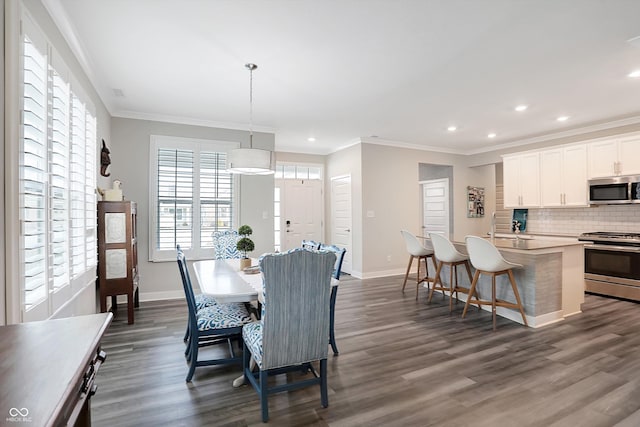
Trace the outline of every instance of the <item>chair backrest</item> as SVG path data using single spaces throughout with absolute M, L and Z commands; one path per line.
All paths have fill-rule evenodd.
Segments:
M 415 255 L 417 256 L 422 254 L 427 248 L 424 247 L 413 234 L 405 230 L 401 230 L 401 233 L 404 239 L 406 246 L 407 250 L 411 255 Z
M 237 248 L 237 243 L 240 238 L 236 230 L 225 230 L 221 231 L 216 231 L 212 233 L 215 253 L 215 259 L 219 260 L 222 259 L 237 259 L 242 258 L 242 254 Z
M 465 241 L 471 264 L 477 269 L 492 272 L 501 271 L 510 266 L 504 259 L 496 247 L 489 240 L 476 236 L 466 236 Z
M 189 312 L 189 322 L 192 327 L 196 327 L 197 320 L 196 319 L 196 306 L 195 297 L 192 286 L 188 269 L 186 257 L 185 256 L 179 245 L 177 245 L 177 261 L 182 281 Z
M 263 255 L 260 260 L 260 266 L 264 277 L 263 332 L 263 348 L 262 369 L 268 369 L 298 364 L 326 358 L 328 347 L 331 274 L 335 263 L 335 255 L 331 252 L 323 252 L 298 248 L 284 253 Z
M 334 269 L 332 275 L 336 280 L 339 280 L 341 272 L 341 268 L 345 254 L 346 254 L 346 248 L 339 248 L 338 246 L 321 244 L 319 249 L 322 251 L 328 251 L 333 252 L 336 256 L 336 261 L 334 265 Z
M 458 251 L 448 238 L 442 235 L 434 233 L 430 233 L 430 239 L 434 250 L 434 254 L 437 259 L 441 261 L 448 262 L 455 262 L 465 256 Z
M 320 242 L 316 242 L 312 240 L 302 240 L 302 248 L 314 250 L 319 250 L 321 245 L 321 243 Z

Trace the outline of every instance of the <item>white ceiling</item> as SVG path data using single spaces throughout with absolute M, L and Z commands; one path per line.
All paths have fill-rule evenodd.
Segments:
M 436 147 L 442 151 L 475 153 L 544 135 L 619 120 L 623 123 L 640 122 L 640 79 L 626 76 L 640 67 L 640 46 L 627 41 L 640 35 L 640 1 L 636 0 L 204 0 L 43 0 L 87 71 L 112 116 L 152 119 L 246 129 L 249 121 L 249 73 L 243 65 L 252 61 L 260 66 L 254 73 L 254 129 L 276 132 L 276 150 L 326 154 L 362 138 L 407 146 Z M 524 113 L 513 112 L 517 104 L 530 105 Z M 561 114 L 571 116 L 564 124 L 554 120 Z M 447 132 L 448 125 L 457 125 L 457 132 Z M 492 141 L 486 137 L 490 131 L 498 134 Z M 115 96 L 114 89 L 120 89 L 125 96 Z

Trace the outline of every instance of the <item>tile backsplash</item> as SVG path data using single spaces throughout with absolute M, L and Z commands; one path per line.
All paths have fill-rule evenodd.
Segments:
M 595 207 L 547 209 L 529 209 L 527 221 L 527 233 L 545 233 L 577 235 L 584 232 L 602 231 L 615 232 L 631 232 L 640 233 L 640 204 L 636 205 L 603 205 Z

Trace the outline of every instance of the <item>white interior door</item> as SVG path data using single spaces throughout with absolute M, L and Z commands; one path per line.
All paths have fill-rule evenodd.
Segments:
M 450 239 L 449 208 L 449 178 L 443 179 L 431 180 L 421 182 L 423 189 L 423 232 L 425 236 L 429 233 L 433 233 L 440 234 Z
M 352 211 L 351 180 L 350 176 L 331 177 L 331 244 L 345 248 L 346 251 L 342 266 L 341 271 L 346 273 L 351 274 L 352 270 L 352 261 L 353 257 L 352 246 Z
M 309 240 L 322 241 L 323 234 L 322 225 L 323 212 L 322 195 L 322 180 L 302 180 L 286 179 L 277 184 L 281 189 L 281 233 L 282 251 L 300 247 L 302 240 Z

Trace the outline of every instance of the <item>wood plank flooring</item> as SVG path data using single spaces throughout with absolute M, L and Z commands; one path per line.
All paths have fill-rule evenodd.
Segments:
M 431 304 L 426 304 L 426 290 L 422 288 L 417 302 L 411 285 L 401 293 L 402 277 L 359 280 L 346 277 L 339 287 L 336 316 L 336 333 L 340 356 L 329 356 L 329 408 L 321 408 L 318 387 L 269 396 L 270 424 L 278 426 L 513 426 L 640 426 L 640 304 L 588 295 L 581 314 L 545 328 L 531 329 L 499 317 L 497 332 L 491 332 L 491 313 L 472 308 L 464 321 L 460 317 L 464 304 L 454 305 L 454 314 L 448 314 L 448 299 L 436 294 Z M 184 381 L 187 371 L 182 338 L 186 321 L 185 301 L 142 302 L 133 325 L 127 325 L 123 303 L 102 344 L 109 356 L 97 375 L 98 393 L 91 399 L 94 426 L 238 426 L 261 425 L 258 396 L 250 386 L 232 388 L 232 380 L 240 375 L 240 367 L 198 367 L 192 384 Z M 208 348 L 205 352 L 225 351 L 221 348 Z

